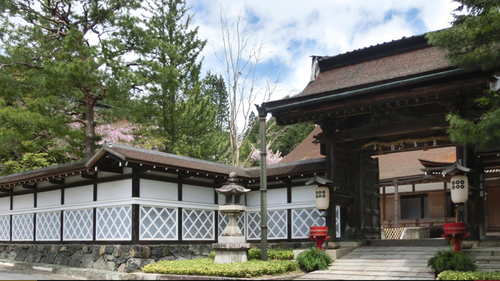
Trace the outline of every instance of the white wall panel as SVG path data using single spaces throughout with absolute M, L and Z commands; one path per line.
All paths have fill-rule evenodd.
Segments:
M 122 180 L 98 184 L 97 193 L 97 201 L 109 200 L 129 198 L 133 197 L 132 196 L 132 179 L 125 179 L 127 180 Z
M 292 203 L 299 202 L 315 201 L 315 191 L 317 187 L 317 185 L 311 185 L 309 186 L 304 186 L 292 187 L 291 194 L 292 192 Z
M 64 202 L 66 203 L 64 204 L 72 204 L 77 203 L 92 202 L 93 200 L 93 185 L 86 185 L 88 186 L 84 186 L 72 188 L 66 188 L 64 194 L 65 198 Z
M 269 189 L 267 192 L 267 201 L 269 205 L 280 204 L 286 204 L 287 202 L 287 188 L 279 188 L 277 189 Z
M 3 211 L 10 210 L 10 197 L 2 197 L 4 198 L 0 198 L 0 211 Z
M 14 196 L 13 203 L 13 209 L 16 210 L 21 209 L 34 208 L 34 195 L 32 194 L 28 194 L 24 195 L 20 195 Z
M 260 206 L 260 191 L 252 191 L 247 194 L 247 206 Z
M 190 185 L 185 184 L 182 186 L 183 190 L 183 201 L 192 202 L 203 203 L 214 204 L 214 188 L 210 188 Z
M 61 190 L 55 190 L 53 191 L 41 192 L 37 194 L 37 207 L 53 206 L 62 204 L 61 203 Z
M 224 205 L 225 203 L 225 196 L 222 194 L 218 194 L 218 204 L 220 205 Z
M 430 183 L 416 184 L 415 186 L 415 190 L 418 191 L 427 191 L 438 190 L 442 191 L 444 189 L 444 185 L 443 182 L 433 182 L 435 183 Z M 449 183 L 447 183 L 447 189 L 449 189 Z
M 176 183 L 157 181 L 144 179 L 140 179 L 140 197 L 143 198 L 160 199 L 167 200 L 171 200 L 178 201 L 178 184 Z

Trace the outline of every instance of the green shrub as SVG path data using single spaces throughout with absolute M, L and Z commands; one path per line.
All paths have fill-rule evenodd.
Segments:
M 438 275 L 437 280 L 500 280 L 500 272 L 471 272 L 451 271 L 443 271 Z
M 297 261 L 300 268 L 309 272 L 311 271 L 328 269 L 328 267 L 333 261 L 329 255 L 324 252 L 317 249 L 316 247 L 312 247 L 310 250 L 300 253 L 297 257 Z
M 268 260 L 293 260 L 294 258 L 293 250 L 289 249 L 268 249 Z M 248 252 L 248 256 L 249 260 L 261 260 L 261 250 L 259 249 L 250 249 Z M 215 260 L 215 251 L 211 251 L 209 254 L 209 258 L 213 260 L 214 258 Z
M 476 271 L 476 266 L 469 256 L 463 252 L 455 252 L 451 250 L 441 250 L 436 252 L 434 256 L 429 259 L 427 265 L 433 269 L 436 274 L 449 270 L 460 271 Z
M 243 277 L 247 278 L 256 277 L 264 275 L 279 275 L 291 272 L 297 272 L 299 268 L 296 261 L 268 261 L 266 262 L 254 260 L 246 262 L 240 263 L 216 264 L 212 259 L 195 259 L 193 260 L 161 261 L 154 264 L 147 265 L 142 268 L 143 272 L 150 273 L 185 275 L 205 275 L 212 276 L 235 277 Z

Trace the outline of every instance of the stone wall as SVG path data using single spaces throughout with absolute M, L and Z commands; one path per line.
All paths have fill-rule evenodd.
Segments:
M 51 264 L 74 267 L 99 269 L 104 270 L 124 272 L 130 272 L 139 271 L 142 266 L 164 260 L 176 260 L 200 258 L 207 257 L 212 249 L 212 244 L 178 245 L 109 245 L 55 244 L 0 244 L 0 259 L 4 259 L 34 263 Z M 269 243 L 267 248 L 274 249 L 306 249 L 314 246 L 314 242 L 298 242 L 288 243 Z M 260 243 L 252 243 L 252 248 L 260 248 Z
M 0 259 L 5 259 L 35 263 L 52 264 L 75 267 L 88 268 L 124 272 L 131 272 L 139 270 L 143 266 L 163 260 L 190 259 L 201 257 L 208 257 L 211 250 L 211 244 L 189 245 L 80 245 L 76 244 L 66 245 L 53 245 L 45 244 L 41 245 L 29 244 L 0 244 Z

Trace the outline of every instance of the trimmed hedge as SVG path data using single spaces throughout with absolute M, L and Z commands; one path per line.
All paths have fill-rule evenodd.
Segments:
M 451 271 L 443 271 L 438 275 L 437 280 L 500 280 L 500 272 L 481 272 L 479 271 L 473 272 Z
M 299 272 L 299 267 L 296 261 L 268 261 L 266 262 L 253 260 L 248 262 L 238 263 L 216 264 L 212 259 L 195 259 L 193 260 L 161 261 L 154 264 L 147 265 L 142 268 L 143 272 L 150 273 L 184 275 L 202 275 L 211 276 L 234 277 L 243 277 L 247 278 L 256 277 L 264 275 L 280 275 L 292 272 Z
M 268 249 L 268 260 L 293 260 L 294 258 L 293 250 L 289 249 Z M 249 261 L 250 260 L 260 260 L 261 258 L 261 250 L 259 249 L 249 249 L 248 254 Z M 209 255 L 209 258 L 214 259 L 215 257 L 215 251 L 211 251 Z

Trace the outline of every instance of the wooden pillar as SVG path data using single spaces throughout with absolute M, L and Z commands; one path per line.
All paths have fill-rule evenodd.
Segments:
M 382 220 L 386 220 L 386 186 L 383 186 L 382 199 Z
M 336 228 L 335 230 L 336 222 L 336 211 L 335 202 L 333 199 L 333 186 L 329 187 L 330 196 L 330 200 L 329 207 L 326 211 L 326 224 L 328 228 L 328 236 L 330 236 L 330 241 L 336 241 Z M 326 168 L 326 175 L 329 180 L 333 180 L 334 174 L 334 148 L 335 144 L 331 140 L 326 143 L 326 155 L 327 159 Z
M 398 228 L 399 226 L 399 207 L 398 188 L 398 179 L 394 179 L 393 181 L 394 189 L 394 220 L 395 228 Z
M 443 207 L 444 211 L 443 215 L 444 219 L 444 222 L 446 222 L 447 212 L 447 183 L 445 182 L 443 182 L 443 196 L 444 200 L 443 198 L 444 205 Z

